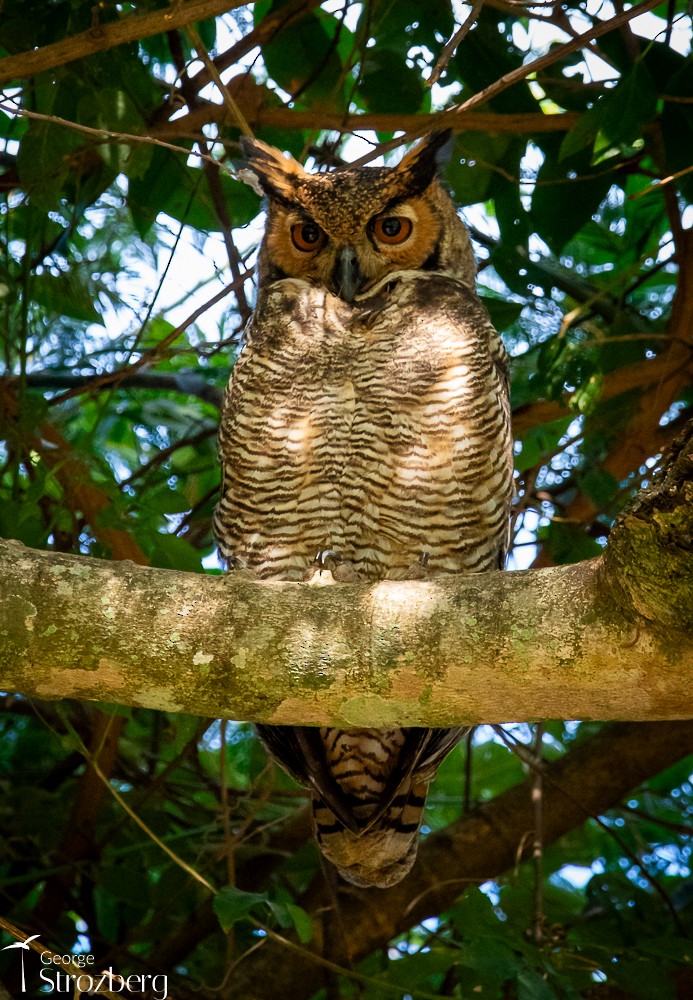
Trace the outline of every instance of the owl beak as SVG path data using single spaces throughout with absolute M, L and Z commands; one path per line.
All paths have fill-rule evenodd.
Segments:
M 354 249 L 346 245 L 338 251 L 333 273 L 333 282 L 336 293 L 347 302 L 352 302 L 363 285 L 363 278 Z

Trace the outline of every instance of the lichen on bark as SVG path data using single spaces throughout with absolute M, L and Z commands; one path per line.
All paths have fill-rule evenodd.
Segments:
M 659 473 L 616 523 L 604 556 L 574 565 L 517 573 L 493 573 L 412 581 L 323 585 L 262 583 L 231 574 L 221 578 L 31 550 L 12 542 L 0 542 L 0 689 L 49 699 L 68 697 L 278 724 L 369 726 L 397 724 L 439 726 L 544 718 L 671 719 L 693 717 L 693 427 L 678 442 Z

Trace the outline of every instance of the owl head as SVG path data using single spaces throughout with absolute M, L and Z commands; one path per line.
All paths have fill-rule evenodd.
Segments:
M 261 289 L 283 278 L 299 278 L 325 288 L 349 302 L 393 271 L 409 270 L 444 272 L 472 286 L 476 268 L 467 232 L 438 176 L 449 143 L 450 131 L 431 133 L 410 150 L 396 167 L 344 167 L 316 174 L 308 173 L 296 160 L 259 141 L 243 139 L 243 148 L 248 160 L 247 169 L 268 198 L 267 226 L 259 257 L 259 272 Z

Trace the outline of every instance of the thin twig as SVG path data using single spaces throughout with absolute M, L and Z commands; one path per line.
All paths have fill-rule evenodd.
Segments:
M 0 110 L 8 114 L 35 120 L 48 122 L 75 130 L 98 138 L 101 144 L 110 141 L 129 143 L 141 143 L 157 146 L 181 153 L 188 157 L 192 155 L 198 156 L 201 160 L 210 159 L 216 166 L 234 176 L 233 172 L 229 167 L 212 157 L 206 157 L 187 148 L 148 136 L 140 135 L 90 127 L 56 116 L 30 111 L 17 105 L 0 104 Z
M 220 164 L 210 156 L 210 145 L 201 129 L 196 139 L 197 144 L 203 157 L 203 168 L 223 237 L 232 276 L 235 283 L 241 276 L 242 257 L 233 240 L 233 223 L 221 183 Z M 179 74 L 182 92 L 191 110 L 197 106 L 199 99 L 192 85 L 183 58 L 177 33 L 169 33 L 169 43 Z M 215 81 L 237 118 L 242 130 L 248 129 L 246 133 L 252 135 L 242 115 L 235 102 L 221 80 L 197 32 L 193 29 L 190 35 L 194 45 L 216 74 Z M 236 284 L 236 298 L 239 312 L 244 326 L 252 311 L 246 297 L 244 283 Z
M 535 729 L 534 748 L 533 754 L 535 765 L 532 776 L 532 789 L 531 793 L 535 818 L 533 842 L 534 890 L 533 939 L 537 947 L 543 943 L 545 921 L 543 891 L 543 818 L 542 747 L 542 743 L 544 728 L 542 722 L 538 722 Z
M 213 894 L 217 892 L 216 888 L 182 858 L 169 848 L 167 844 L 159 837 L 153 831 L 130 806 L 115 788 L 103 772 L 100 767 L 95 756 L 90 752 L 68 720 L 63 719 L 80 751 L 91 766 L 97 776 L 122 809 L 165 854 L 195 880 Z
M 665 177 L 657 180 L 646 188 L 638 192 L 629 195 L 627 200 L 631 201 L 636 200 L 646 195 L 650 194 L 675 181 L 693 171 L 693 164 Z
M 205 66 L 221 95 L 225 104 L 236 121 L 243 135 L 253 139 L 254 135 L 240 109 L 237 103 L 224 83 L 217 68 L 211 58 L 194 25 L 188 24 L 184 29 L 198 56 Z
M 100 25 L 97 32 L 92 28 L 43 47 L 10 55 L 0 60 L 0 82 L 25 79 L 92 54 L 110 49 L 116 46 L 154 36 L 189 23 L 217 16 L 244 5 L 247 0 L 189 0 L 177 3 L 170 10 L 164 11 L 157 9 L 143 13 L 119 18 L 111 23 Z
M 473 759 L 472 753 L 473 745 L 474 731 L 472 728 L 465 738 L 465 779 L 463 809 L 463 814 L 468 815 L 471 808 L 472 763 Z
M 43 956 L 49 956 L 47 964 L 58 968 L 75 982 L 81 977 L 86 978 L 85 969 L 69 962 L 64 962 L 62 956 L 55 953 L 43 945 L 37 943 L 36 938 L 40 935 L 29 935 L 5 919 L 0 916 L 0 926 L 26 949 L 34 951 L 43 958 Z M 99 996 L 104 997 L 108 1000 L 120 1000 L 121 994 L 99 987 Z M 123 978 L 113 972 L 111 981 L 117 981 L 121 991 L 124 985 Z M 75 987 L 75 997 L 81 996 Z M 92 978 L 97 978 L 101 974 L 93 974 Z
M 470 12 L 460 27 L 449 40 L 444 47 L 438 60 L 426 82 L 426 86 L 430 87 L 436 83 L 446 68 L 452 55 L 472 28 L 478 18 L 485 0 L 473 0 Z
M 384 994 L 391 994 L 399 999 L 402 995 L 402 987 L 393 983 L 389 983 L 384 979 L 368 976 L 333 962 L 287 938 L 277 932 L 250 918 L 250 922 L 266 933 L 265 941 L 271 939 L 291 951 L 312 962 L 341 976 L 367 986 L 375 986 Z M 412 987 L 406 992 L 415 1000 L 439 1000 L 440 994 L 432 994 Z
M 216 426 L 204 426 L 196 433 L 177 440 L 157 452 L 151 460 L 140 466 L 118 485 L 122 489 L 147 476 L 168 460 L 173 453 L 183 447 L 193 447 L 216 434 Z

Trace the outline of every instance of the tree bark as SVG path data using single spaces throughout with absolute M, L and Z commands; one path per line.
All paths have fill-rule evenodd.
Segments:
M 693 425 L 677 441 L 666 466 L 615 525 L 605 556 L 579 564 L 536 571 L 358 584 L 335 584 L 329 572 L 317 576 L 314 584 L 260 583 L 233 573 L 223 577 L 148 569 L 127 561 L 110 562 L 29 550 L 14 542 L 0 542 L 0 688 L 46 699 L 73 697 L 210 716 L 284 724 L 355 726 L 411 725 L 438 726 L 546 718 L 655 720 L 693 717 Z

